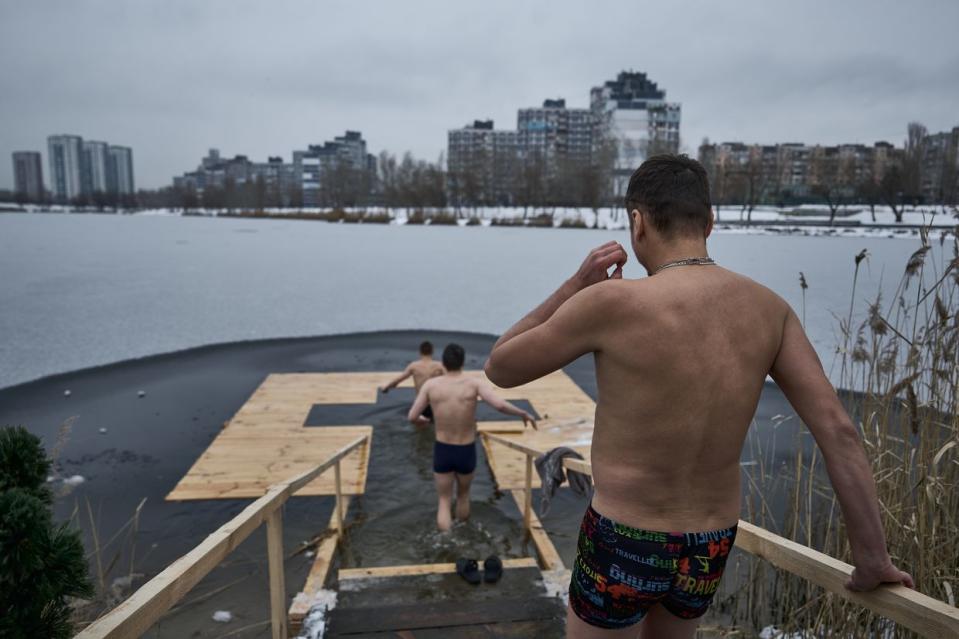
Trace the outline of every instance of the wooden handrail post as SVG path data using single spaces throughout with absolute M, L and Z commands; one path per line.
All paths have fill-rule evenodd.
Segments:
M 269 514 L 266 521 L 271 613 L 272 639 L 287 639 L 286 595 L 285 590 L 282 520 L 282 505 Z
M 342 540 L 343 534 L 343 501 L 341 475 L 341 465 L 339 459 L 335 465 L 334 469 L 335 475 L 335 482 L 336 500 L 335 504 L 337 525 L 337 535 L 340 540 Z
M 533 460 L 532 455 L 526 453 L 526 460 L 525 488 L 524 511 L 524 527 L 528 534 L 531 529 L 531 514 L 532 492 L 532 468 Z

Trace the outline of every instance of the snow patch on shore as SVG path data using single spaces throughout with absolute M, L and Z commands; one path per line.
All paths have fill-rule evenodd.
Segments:
M 299 592 L 294 599 L 294 603 L 306 598 L 310 604 L 309 612 L 304 619 L 301 631 L 296 639 L 323 639 L 326 627 L 326 621 L 329 611 L 336 607 L 337 599 L 337 592 L 329 590 L 321 589 L 311 596 Z
M 758 206 L 750 213 L 737 206 L 714 207 L 716 232 L 737 234 L 860 237 L 912 238 L 919 234 L 915 226 L 935 226 L 938 234 L 957 225 L 956 214 L 949 207 L 926 205 L 910 208 L 902 213 L 902 220 L 899 224 L 889 206 L 876 206 L 874 211 L 866 205 L 853 205 L 840 209 L 835 216 L 835 224 L 831 224 L 829 209 L 822 206 L 806 204 L 792 207 Z M 393 225 L 405 225 L 414 210 L 428 217 L 438 213 L 457 216 L 457 225 L 465 227 L 470 219 L 480 222 L 477 226 L 490 227 L 495 220 L 509 222 L 518 227 L 532 220 L 535 226 L 543 226 L 619 230 L 628 228 L 628 217 L 623 207 L 604 207 L 596 210 L 586 207 L 500 207 L 448 207 L 415 209 L 408 207 L 350 207 L 345 212 L 391 216 Z M 239 210 L 197 208 L 186 211 L 174 208 L 157 208 L 132 211 L 137 216 L 176 216 L 189 215 L 215 217 L 236 214 Z M 266 208 L 261 212 L 278 218 L 329 212 L 329 207 L 304 207 L 300 208 Z M 60 205 L 43 207 L 27 204 L 20 210 L 31 213 L 50 212 L 58 213 L 97 212 L 91 208 L 77 209 Z

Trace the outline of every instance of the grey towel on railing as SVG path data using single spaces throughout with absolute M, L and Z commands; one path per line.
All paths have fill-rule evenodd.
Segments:
M 568 479 L 571 488 L 579 495 L 589 497 L 591 496 L 592 486 L 590 477 L 582 473 L 570 470 L 566 472 L 562 463 L 564 458 L 570 457 L 583 460 L 583 455 L 568 447 L 556 447 L 535 459 L 535 466 L 542 482 L 540 515 L 545 516 L 549 510 L 550 502 L 558 487 Z

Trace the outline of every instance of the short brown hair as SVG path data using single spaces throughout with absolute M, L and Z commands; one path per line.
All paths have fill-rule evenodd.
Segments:
M 425 355 L 433 355 L 433 344 L 429 341 L 424 341 L 419 345 L 419 350 L 420 354 Z
M 465 351 L 463 347 L 455 343 L 451 343 L 445 347 L 442 357 L 442 362 L 447 371 L 457 371 L 463 368 L 465 358 Z
M 625 198 L 627 213 L 636 208 L 649 216 L 653 226 L 663 235 L 669 237 L 677 232 L 695 234 L 704 233 L 712 218 L 709 183 L 706 172 L 701 164 L 685 155 L 661 154 L 649 158 L 632 174 Z

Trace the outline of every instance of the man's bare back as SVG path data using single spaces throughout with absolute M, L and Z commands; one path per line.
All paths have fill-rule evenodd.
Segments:
M 410 363 L 408 369 L 413 379 L 414 387 L 417 393 L 429 379 L 443 375 L 445 371 L 441 363 L 435 360 L 423 358 Z
M 379 389 L 385 394 L 405 380 L 412 377 L 415 390 L 418 393 L 426 381 L 442 374 L 446 371 L 441 363 L 433 359 L 433 345 L 428 341 L 423 341 L 419 348 L 420 357 L 406 366 L 405 370 Z
M 598 285 L 598 296 L 617 300 L 598 339 L 595 360 L 599 394 L 592 447 L 595 510 L 625 524 L 655 530 L 714 530 L 736 524 L 740 511 L 740 453 L 764 383 L 777 355 L 788 307 L 779 297 L 755 282 L 717 266 L 687 268 L 641 280 L 611 280 Z
M 427 381 L 421 391 L 432 408 L 436 427 L 436 442 L 458 445 L 470 444 L 475 441 L 477 432 L 476 411 L 477 403 L 480 398 L 498 411 L 508 411 L 509 404 L 497 395 L 491 385 L 484 379 L 463 375 L 459 370 Z M 529 417 L 526 413 L 519 411 L 506 413 L 525 417 Z

